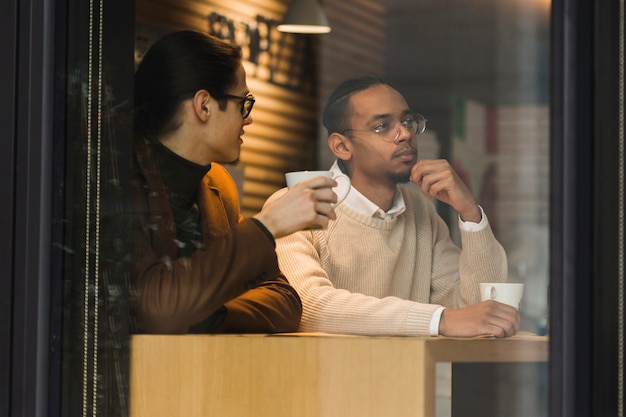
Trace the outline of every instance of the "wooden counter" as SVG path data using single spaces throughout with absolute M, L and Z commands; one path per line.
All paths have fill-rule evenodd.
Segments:
M 319 334 L 292 334 L 288 335 L 195 335 L 173 336 L 143 335 L 133 336 L 131 342 L 130 417 L 365 417 L 432 417 L 435 413 L 435 362 L 543 362 L 548 360 L 548 338 L 539 336 L 521 335 L 506 339 L 483 338 L 375 337 L 343 336 Z

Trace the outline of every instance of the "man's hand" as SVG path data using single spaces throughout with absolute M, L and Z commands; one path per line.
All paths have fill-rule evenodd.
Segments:
M 439 325 L 439 334 L 443 336 L 458 337 L 472 337 L 485 335 L 489 335 L 501 338 L 513 336 L 519 331 L 520 323 L 520 317 L 519 313 L 515 308 L 508 305 L 491 300 L 489 300 L 465 308 L 455 309 L 445 309 L 442 314 Z
M 435 198 L 450 205 L 460 216 L 463 221 L 468 221 L 478 223 L 481 219 L 480 211 L 474 198 L 470 190 L 453 169 L 447 160 L 443 159 L 437 160 L 420 160 L 413 167 L 411 173 L 411 181 L 421 188 L 424 193 L 431 198 Z
M 332 206 L 337 200 L 337 196 L 331 188 L 338 184 L 332 179 L 322 176 L 300 182 L 279 195 L 275 195 L 265 203 L 260 213 L 253 216 L 258 220 L 277 238 L 308 228 L 325 228 L 330 219 L 335 219 L 336 215 Z

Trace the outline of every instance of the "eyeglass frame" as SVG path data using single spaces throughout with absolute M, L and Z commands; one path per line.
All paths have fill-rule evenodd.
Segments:
M 400 128 L 398 124 L 403 126 L 412 135 L 418 136 L 425 131 L 427 119 L 422 115 L 418 113 L 412 112 L 407 114 L 413 116 L 413 119 L 409 121 L 409 120 L 402 121 L 394 125 L 396 133 L 392 140 L 387 140 L 384 135 L 384 133 L 380 132 L 377 128 L 369 129 L 345 129 L 339 134 L 345 135 L 345 133 L 349 131 L 354 132 L 365 132 L 374 133 L 380 136 L 384 142 L 391 143 L 396 142 L 400 135 Z M 410 128 L 407 125 L 407 123 L 415 122 L 415 132 L 412 132 Z M 393 128 L 390 128 L 390 132 L 391 132 Z
M 250 114 L 254 106 L 256 100 L 254 96 L 250 93 L 245 96 L 240 96 L 232 95 L 224 93 L 220 93 L 218 97 L 227 99 L 236 100 L 242 100 L 241 110 L 241 114 L 243 119 L 247 118 Z M 250 103 L 249 107 L 246 111 L 246 103 Z
M 240 112 L 243 119 L 247 118 L 250 114 L 254 105 L 255 101 L 255 97 L 250 93 L 245 96 L 238 96 L 225 93 L 220 93 L 214 96 L 217 98 L 235 100 L 242 100 L 242 107 Z M 176 97 L 182 100 L 188 99 L 194 96 L 196 93 L 190 93 L 188 94 L 184 94 Z M 249 108 L 244 115 L 245 105 L 248 101 L 251 103 Z

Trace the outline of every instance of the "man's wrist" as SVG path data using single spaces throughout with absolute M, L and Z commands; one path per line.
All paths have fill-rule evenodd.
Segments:
M 483 217 L 482 209 L 477 205 L 475 205 L 471 211 L 469 212 L 471 213 L 465 213 L 465 215 L 460 214 L 459 212 L 459 217 L 462 222 L 467 223 L 474 223 L 479 224 Z
M 474 231 L 479 231 L 486 227 L 487 223 L 486 216 L 481 206 L 479 204 L 478 207 L 480 214 L 480 221 L 478 222 L 463 221 L 463 220 L 459 214 L 459 226 L 462 230 L 471 232 Z

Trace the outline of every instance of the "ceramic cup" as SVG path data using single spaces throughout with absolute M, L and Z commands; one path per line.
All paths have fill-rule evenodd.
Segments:
M 523 294 L 524 284 L 520 283 L 481 283 L 479 284 L 482 302 L 491 299 L 514 307 L 519 310 Z
M 347 196 L 350 190 L 351 185 L 349 177 L 343 173 L 339 173 L 333 176 L 333 173 L 329 171 L 296 171 L 294 172 L 289 172 L 285 174 L 287 187 L 290 188 L 296 184 L 304 180 L 319 176 L 323 176 L 334 179 L 339 185 L 343 181 L 346 185 L 342 187 L 338 186 L 334 188 L 336 193 L 338 188 L 342 190 L 341 195 L 337 193 L 338 200 L 334 205 L 340 204 Z

